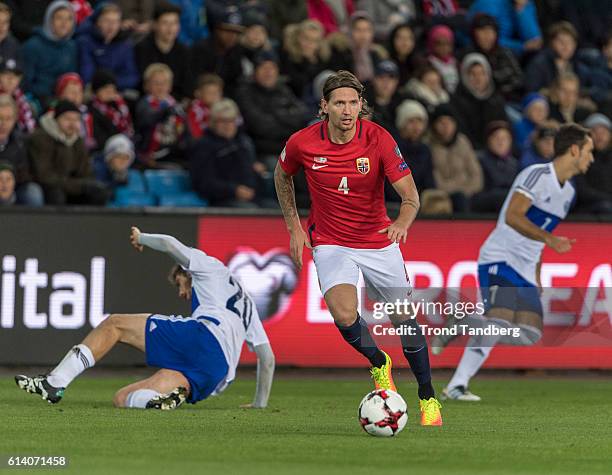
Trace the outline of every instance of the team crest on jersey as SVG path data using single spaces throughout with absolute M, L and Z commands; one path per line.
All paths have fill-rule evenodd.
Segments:
M 286 146 L 285 146 L 282 151 L 280 155 L 280 160 L 284 162 L 286 158 Z
M 356 167 L 359 172 L 360 173 L 365 175 L 366 174 L 370 171 L 370 165 L 369 158 L 366 157 L 356 158 Z

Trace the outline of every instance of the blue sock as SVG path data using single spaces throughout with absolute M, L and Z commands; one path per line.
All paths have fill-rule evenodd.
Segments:
M 376 343 L 372 337 L 365 321 L 358 314 L 356 320 L 351 326 L 344 326 L 336 325 L 342 336 L 349 344 L 368 359 L 373 367 L 379 367 L 385 364 L 386 360 L 384 353 L 378 348 Z
M 435 396 L 435 392 L 431 383 L 431 371 L 427 343 L 425 338 L 415 319 L 411 319 L 395 325 L 397 327 L 403 327 L 403 326 L 415 328 L 414 335 L 405 334 L 400 336 L 404 355 L 409 364 L 414 375 L 418 383 L 418 395 L 420 399 L 428 399 Z

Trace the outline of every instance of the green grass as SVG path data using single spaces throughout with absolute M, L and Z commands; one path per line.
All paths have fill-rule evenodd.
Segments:
M 612 381 L 508 379 L 475 381 L 471 389 L 485 398 L 481 403 L 445 403 L 443 409 L 444 427 L 419 427 L 414 385 L 404 384 L 399 388 L 409 404 L 409 424 L 397 438 L 380 439 L 369 436 L 359 427 L 356 416 L 359 400 L 370 388 L 367 380 L 300 379 L 281 377 L 275 382 L 270 408 L 264 411 L 238 409 L 238 405 L 250 401 L 254 384 L 252 380 L 238 380 L 221 396 L 168 413 L 114 409 L 110 403 L 114 390 L 132 380 L 125 378 L 94 378 L 85 376 L 72 385 L 59 405 L 51 406 L 36 397 L 18 390 L 11 378 L 0 378 L 0 455 L 19 454 L 66 455 L 70 460 L 69 468 L 56 473 L 94 474 L 221 473 L 275 474 L 298 473 L 322 475 L 340 473 L 352 474 L 518 474 L 612 473 L 612 406 L 609 402 L 612 391 Z M 0 471 L 4 473 L 26 473 L 23 470 Z

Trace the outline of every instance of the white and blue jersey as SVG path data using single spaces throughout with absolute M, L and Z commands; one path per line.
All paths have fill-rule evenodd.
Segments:
M 571 182 L 567 180 L 562 186 L 558 179 L 552 162 L 547 164 L 533 165 L 524 169 L 516 178 L 504 202 L 495 228 L 481 247 L 478 260 L 479 266 L 489 266 L 502 263 L 508 266 L 525 281 L 533 286 L 537 286 L 536 269 L 544 246 L 543 242 L 530 239 L 521 234 L 506 223 L 506 211 L 510 201 L 515 192 L 521 193 L 531 200 L 531 205 L 526 214 L 527 219 L 537 226 L 549 232 L 553 231 L 561 220 L 566 217 L 575 197 L 575 189 Z

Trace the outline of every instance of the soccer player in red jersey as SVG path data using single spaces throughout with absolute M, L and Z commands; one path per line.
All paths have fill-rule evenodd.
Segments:
M 419 206 L 419 196 L 409 168 L 391 135 L 379 125 L 361 118 L 364 112 L 363 86 L 353 74 L 347 71 L 338 71 L 325 82 L 320 109 L 321 121 L 297 132 L 291 136 L 281 154 L 275 170 L 275 183 L 278 197 L 290 235 L 291 255 L 300 269 L 304 245 L 312 249 L 322 292 L 337 327 L 345 340 L 369 360 L 376 388 L 396 390 L 391 373 L 392 363 L 388 355 L 379 349 L 373 339 L 366 323 L 358 313 L 357 285 L 360 270 L 368 288 L 379 301 L 394 302 L 408 298 L 411 290 L 398 242 L 406 240 L 408 229 L 415 219 Z M 408 334 L 401 336 L 403 351 L 418 382 L 422 425 L 442 425 L 440 406 L 433 389 L 426 341 L 413 318 L 395 315 L 392 319 L 395 327 L 416 327 L 416 336 Z M 297 211 L 292 177 L 300 168 L 304 169 L 312 202 L 307 231 L 302 228 Z M 384 200 L 384 182 L 386 176 L 402 199 L 399 216 L 393 223 L 387 216 Z

